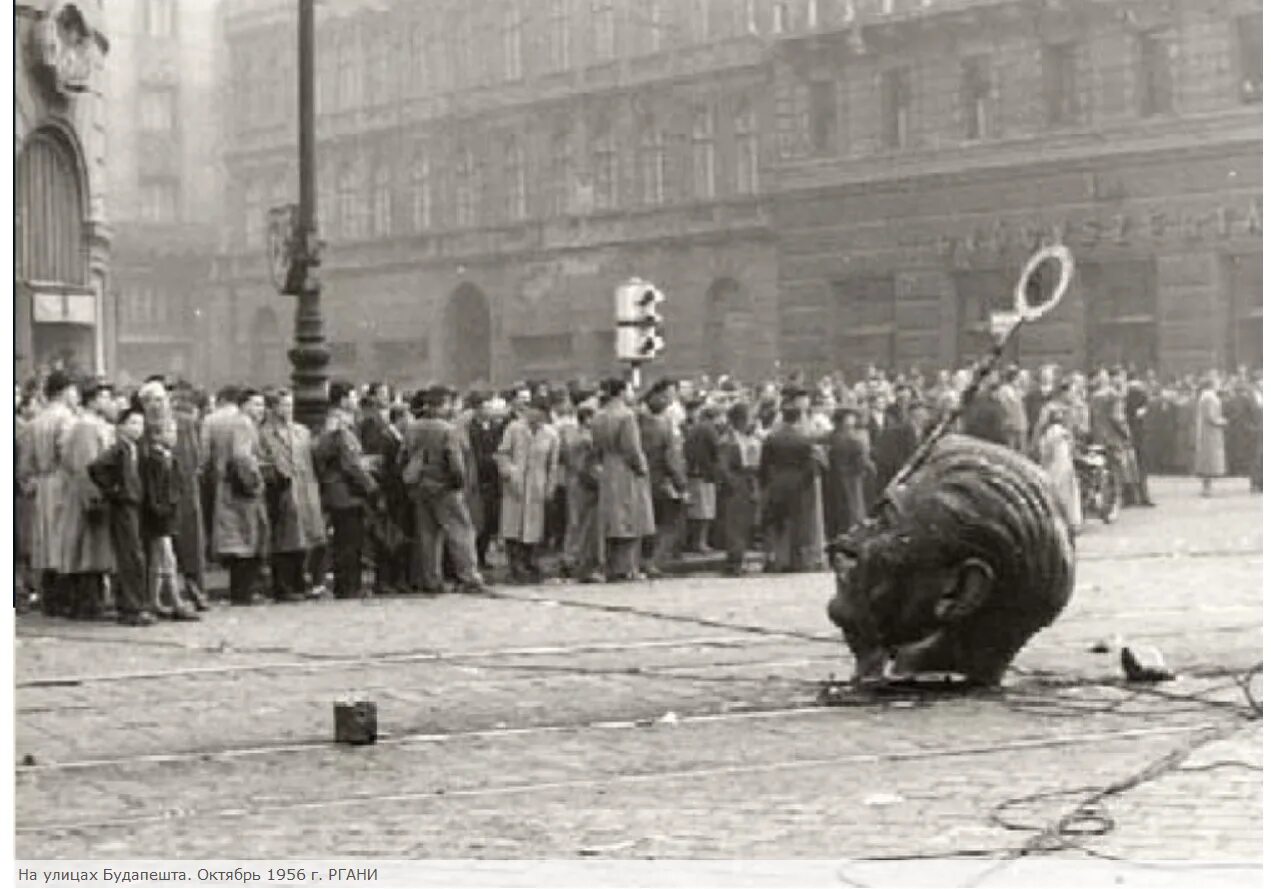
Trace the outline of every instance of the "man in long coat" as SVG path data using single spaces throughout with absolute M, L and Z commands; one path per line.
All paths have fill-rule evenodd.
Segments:
M 464 482 L 467 474 L 461 445 L 453 427 L 445 416 L 446 393 L 438 386 L 417 394 L 411 406 L 419 416 L 410 423 L 404 436 L 402 477 L 404 486 L 415 513 L 413 526 L 419 589 L 430 594 L 443 590 L 443 554 L 448 556 L 456 576 L 465 589 L 472 593 L 486 589 L 476 561 L 475 534 L 464 494 Z
M 76 419 L 75 410 L 79 403 L 79 390 L 68 375 L 54 370 L 45 381 L 46 406 L 30 424 L 23 453 L 24 463 L 19 472 L 25 487 L 33 492 L 33 520 L 31 524 L 31 571 L 40 584 L 42 608 L 48 615 L 68 615 L 70 610 L 69 596 L 57 577 L 63 571 L 63 558 L 66 548 L 63 512 L 65 476 L 61 469 L 61 449 Z
M 1202 380 L 1200 393 L 1195 412 L 1195 474 L 1202 479 L 1202 496 L 1211 497 L 1213 478 L 1225 476 L 1227 470 L 1224 438 L 1227 421 L 1223 416 L 1221 403 L 1217 390 L 1217 372 Z
M 781 409 L 782 421 L 764 439 L 760 458 L 759 477 L 767 554 L 766 570 L 775 572 L 798 571 L 811 567 L 804 562 L 804 541 L 808 534 L 805 524 L 809 517 L 806 505 L 816 479 L 817 465 L 814 442 L 799 428 L 802 413 L 795 404 L 787 403 Z
M 177 425 L 177 440 L 174 452 L 178 498 L 173 544 L 178 570 L 184 586 L 184 594 L 200 612 L 208 610 L 205 586 L 206 535 L 200 472 L 204 462 L 203 441 L 200 432 L 197 409 L 189 391 L 178 391 L 173 397 L 173 412 Z
M 1128 506 L 1138 502 L 1138 473 L 1132 445 L 1132 438 L 1125 412 L 1125 399 L 1112 384 L 1111 374 L 1101 370 L 1095 377 L 1095 390 L 1090 401 L 1090 427 L 1092 440 L 1105 448 L 1110 462 L 1110 467 L 1119 492 Z
M 309 552 L 325 542 L 325 520 L 322 512 L 319 486 L 313 464 L 311 437 L 308 429 L 293 421 L 294 399 L 289 391 L 270 392 L 265 401 L 269 415 L 261 427 L 261 440 L 271 532 L 270 545 L 271 573 L 274 600 L 281 602 L 297 602 L 306 599 L 305 565 Z
M 70 597 L 72 616 L 88 619 L 99 617 L 102 611 L 105 575 L 114 571 L 115 561 L 110 534 L 108 505 L 103 494 L 89 477 L 88 468 L 113 444 L 115 408 L 113 388 L 99 383 L 86 388 L 84 396 L 84 408 L 68 433 L 62 448 L 62 470 L 64 474 L 62 555 L 61 567 Z
M 499 467 L 502 497 L 500 507 L 500 534 L 508 548 L 508 557 L 513 579 L 535 582 L 542 578 L 537 560 L 539 547 L 546 540 L 546 513 L 548 502 L 558 486 L 559 437 L 547 421 L 549 407 L 543 399 L 536 399 L 525 412 L 506 428 L 496 459 Z
M 851 407 L 837 409 L 834 415 L 835 427 L 828 444 L 828 468 L 826 481 L 827 521 L 827 533 L 832 538 L 844 533 L 865 518 L 869 505 L 865 499 L 866 482 L 873 474 L 867 435 L 859 426 L 859 411 Z M 890 477 L 884 480 L 880 482 L 885 486 Z
M 645 408 L 638 416 L 640 439 L 648 469 L 656 531 L 643 542 L 644 572 L 649 577 L 660 577 L 683 531 L 684 506 L 688 487 L 681 437 L 667 411 L 671 404 L 670 390 L 673 384 L 669 381 L 660 381 L 645 396 Z
M 720 497 L 718 510 L 724 521 L 724 545 L 726 552 L 726 573 L 736 576 L 743 574 L 746 552 L 753 537 L 759 492 L 757 478 L 762 444 L 753 431 L 749 406 L 743 402 L 736 402 L 728 410 L 727 417 L 729 428 L 718 446 L 718 465 L 715 473 Z
M 577 408 L 577 422 L 561 429 L 561 468 L 565 479 L 567 527 L 564 544 L 564 563 L 571 575 L 583 583 L 603 582 L 604 543 L 598 523 L 599 463 L 590 428 L 595 412 L 594 406 L 584 403 Z
M 378 486 L 363 465 L 361 447 L 356 434 L 354 418 L 356 391 L 349 383 L 333 381 L 329 388 L 329 412 L 321 435 L 314 449 L 314 463 L 321 490 L 322 504 L 331 521 L 332 533 L 331 549 L 336 598 L 356 598 L 362 595 L 362 559 L 365 531 L 365 513 L 368 503 L 379 496 Z
M 639 570 L 639 545 L 643 538 L 654 533 L 655 528 L 647 465 L 642 447 L 638 423 L 630 406 L 631 388 L 627 381 L 615 377 L 604 384 L 606 401 L 592 422 L 592 437 L 601 465 L 601 472 L 598 507 L 608 561 L 607 574 L 611 580 L 628 580 L 644 577 Z
M 264 414 L 263 396 L 253 389 L 241 389 L 237 394 L 237 411 L 225 413 L 221 420 L 210 426 L 207 466 L 213 489 L 212 548 L 219 561 L 228 566 L 230 577 L 230 603 L 236 605 L 250 605 L 254 603 L 263 560 L 268 553 L 269 523 L 265 499 L 265 487 L 261 464 L 262 453 L 258 425 Z

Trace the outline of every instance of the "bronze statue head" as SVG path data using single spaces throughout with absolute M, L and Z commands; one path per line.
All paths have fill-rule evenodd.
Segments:
M 879 514 L 836 539 L 827 547 L 837 578 L 837 593 L 828 606 L 829 617 L 841 630 L 855 658 L 857 680 L 930 673 L 955 674 L 973 685 L 997 685 L 1014 657 L 1036 632 L 1053 622 L 1070 600 L 1075 578 L 1075 551 L 1044 472 L 1020 454 L 998 445 L 953 434 L 940 441 L 924 464 L 902 485 L 888 490 Z

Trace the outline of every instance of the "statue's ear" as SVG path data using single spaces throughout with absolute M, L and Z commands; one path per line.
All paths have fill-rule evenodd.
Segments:
M 981 559 L 967 558 L 953 569 L 944 593 L 936 605 L 936 617 L 945 622 L 956 622 L 978 611 L 988 599 L 996 577 L 991 567 Z

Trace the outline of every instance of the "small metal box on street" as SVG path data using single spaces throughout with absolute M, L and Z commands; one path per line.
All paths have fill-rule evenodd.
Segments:
M 377 739 L 377 707 L 374 701 L 337 701 L 334 705 L 335 742 L 356 745 L 374 744 Z

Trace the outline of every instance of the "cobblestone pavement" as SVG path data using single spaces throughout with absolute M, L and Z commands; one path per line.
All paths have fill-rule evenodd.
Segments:
M 1114 526 L 1090 526 L 1079 542 L 1078 590 L 1068 611 L 1024 652 L 1004 689 L 962 698 L 894 698 L 817 706 L 823 680 L 850 673 L 850 658 L 823 615 L 833 581 L 823 574 L 731 580 L 702 576 L 639 585 L 506 587 L 490 597 L 407 598 L 216 610 L 202 624 L 135 629 L 21 617 L 16 653 L 17 857 L 784 857 L 1071 856 L 1153 859 L 1261 859 L 1261 747 L 1261 638 L 1261 500 L 1228 481 L 1212 501 L 1198 498 L 1195 482 L 1163 480 L 1155 483 L 1158 510 L 1127 510 Z M 1159 648 L 1180 677 L 1158 687 L 1127 687 L 1114 656 L 1089 650 L 1116 635 Z M 332 701 L 353 694 L 379 704 L 381 743 L 364 749 L 331 745 Z

